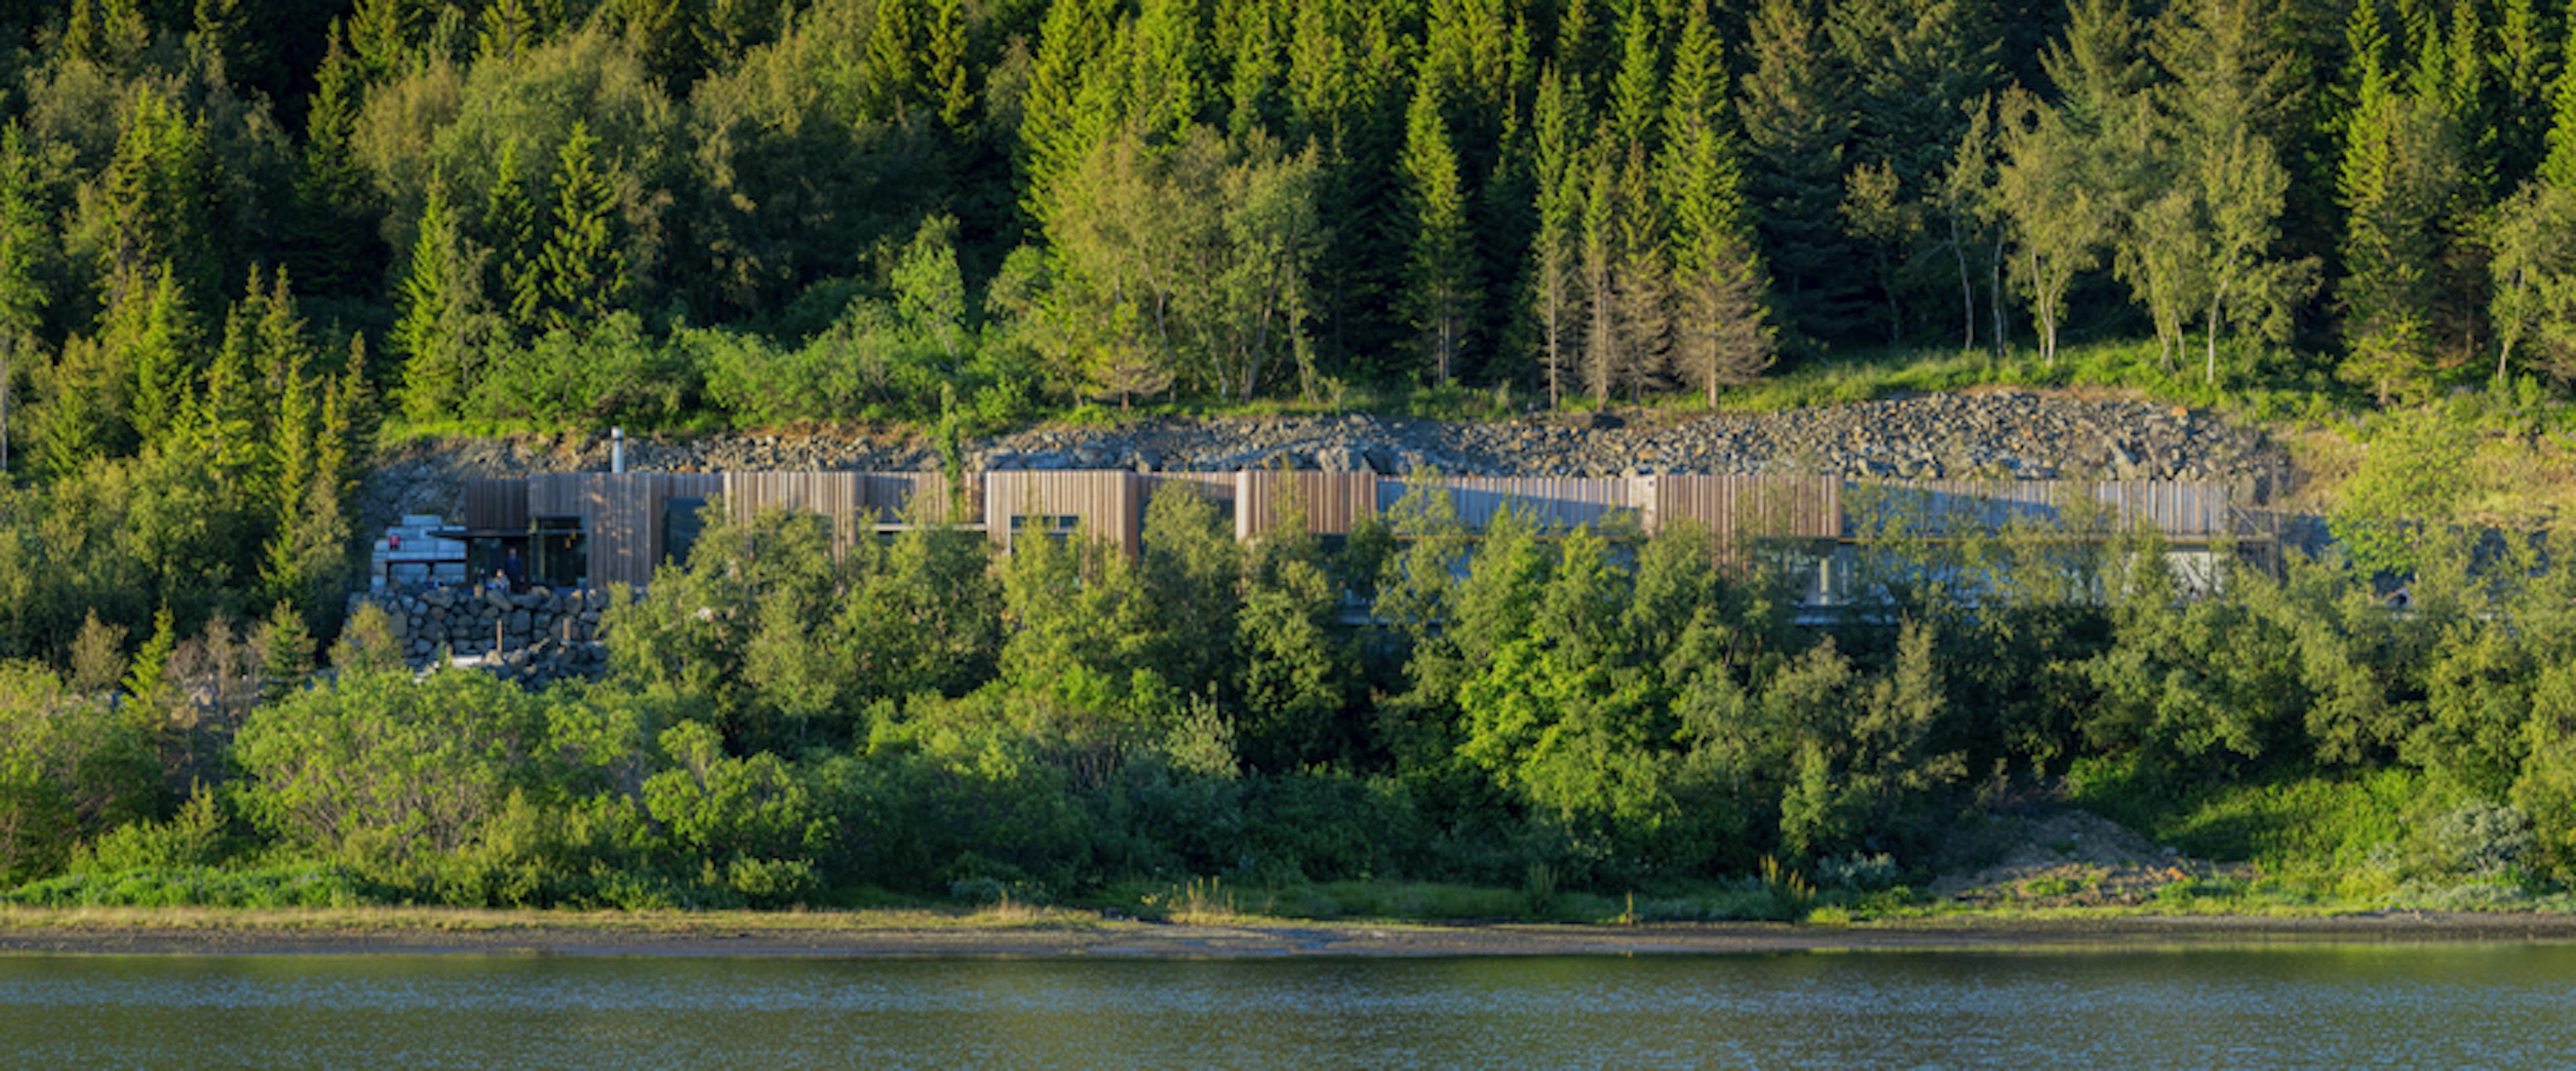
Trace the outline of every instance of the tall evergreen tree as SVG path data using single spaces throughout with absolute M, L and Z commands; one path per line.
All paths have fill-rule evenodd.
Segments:
M 541 216 L 520 160 L 520 142 L 514 137 L 504 140 L 495 161 L 494 174 L 485 195 L 480 222 L 481 245 L 489 251 L 491 282 L 506 323 L 521 337 L 542 330 L 546 295 L 541 261 L 546 240 Z M 462 263 L 466 246 L 461 230 L 456 240 L 443 246 L 457 251 L 445 255 L 448 264 Z
M 1742 77 L 1738 113 L 1747 137 L 1746 191 L 1764 259 L 1774 272 L 1782 318 L 1794 337 L 1841 335 L 1852 310 L 1848 247 L 1837 219 L 1843 192 L 1844 150 L 1851 131 L 1843 75 L 1807 5 L 1796 0 L 1763 0 L 1751 21 L 1751 70 Z
M 1541 366 L 1551 408 L 1561 403 L 1579 345 L 1574 333 L 1579 307 L 1582 218 L 1585 202 L 1585 156 L 1577 139 L 1588 127 L 1582 109 L 1580 84 L 1569 86 L 1563 74 L 1552 70 L 1543 78 L 1535 106 L 1535 176 L 1537 229 L 1532 245 L 1533 312 L 1541 335 Z
M 1063 0 L 1049 6 L 1038 34 L 1020 126 L 1020 166 L 1025 178 L 1022 206 L 1043 227 L 1057 198 L 1056 183 L 1105 139 L 1114 121 L 1092 89 L 1101 72 L 1101 59 L 1115 35 L 1115 0 Z
M 865 42 L 865 60 L 862 72 L 869 113 L 880 120 L 900 122 L 928 95 L 923 92 L 926 76 L 918 67 L 925 58 L 930 13 L 927 0 L 878 0 L 874 5 L 874 23 Z
M 227 310 L 221 339 L 194 408 L 192 452 L 212 474 L 217 492 L 226 498 L 228 507 L 238 509 L 246 500 L 261 497 L 259 488 L 274 482 L 275 455 L 270 437 L 263 432 L 276 403 L 269 377 L 264 375 L 258 325 L 267 296 L 263 291 L 261 273 L 254 269 L 248 293 Z
M 432 422 L 457 417 L 474 382 L 477 347 L 466 326 L 474 313 L 474 270 L 443 192 L 444 183 L 433 178 L 401 291 L 401 316 L 389 338 L 404 363 L 402 402 L 406 415 L 415 422 Z
M 579 120 L 561 149 L 552 184 L 556 197 L 551 226 L 539 260 L 550 330 L 593 324 L 621 304 L 628 282 L 626 257 L 616 232 L 620 198 L 597 157 L 598 141 Z
M 924 46 L 926 93 L 941 119 L 951 131 L 962 136 L 972 132 L 975 92 L 969 67 L 967 18 L 961 0 L 931 0 Z
M 1619 297 L 1624 253 L 1620 230 L 1620 170 L 1601 145 L 1584 155 L 1584 197 L 1579 260 L 1586 303 L 1583 353 L 1586 385 L 1597 406 L 1607 406 L 1610 393 L 1629 373 Z
M 1723 65 L 1716 34 L 1704 4 L 1692 4 L 1677 42 L 1664 126 L 1664 151 L 1657 165 L 1670 232 L 1667 255 L 1678 312 L 1675 347 L 1683 375 L 1700 386 L 1713 407 L 1722 387 L 1751 380 L 1772 361 L 1772 333 L 1764 318 L 1764 276 L 1745 213 L 1741 171 L 1733 139 L 1724 126 Z
M 147 85 L 135 91 L 122 116 L 116 150 L 101 180 L 106 233 L 100 244 L 103 304 L 116 305 L 132 289 L 152 287 L 166 270 L 182 288 L 190 302 L 213 301 L 220 271 L 212 227 L 217 181 L 202 122 L 187 115 L 183 106 Z
M 128 370 L 131 379 L 129 420 L 137 441 L 148 445 L 179 429 L 189 401 L 197 389 L 200 358 L 191 312 L 174 271 L 164 264 L 148 289 L 137 287 L 108 310 L 100 341 L 116 365 Z
M 2346 274 L 2337 290 L 2349 355 L 2343 373 L 2386 400 L 2424 395 L 2441 369 L 2432 321 L 2439 225 L 2458 178 L 2445 109 L 2414 97 L 2365 54 L 2358 54 L 2363 65 L 2337 184 L 2348 218 L 2343 258 Z
M 1451 382 L 1473 318 L 1475 263 L 1457 157 L 1451 146 L 1436 81 L 1422 80 L 1407 113 L 1407 142 L 1404 160 L 1413 219 L 1413 231 L 1407 271 L 1407 304 L 1422 356 L 1428 359 L 1433 384 Z
M 372 183 L 356 156 L 354 147 L 362 89 L 357 68 L 342 45 L 337 21 L 328 34 L 328 46 L 306 114 L 306 140 L 296 178 L 294 215 L 288 225 L 290 240 L 286 261 L 313 292 L 332 295 L 357 295 L 379 286 L 381 257 Z
M 475 52 L 477 60 L 507 64 L 516 62 L 537 43 L 539 31 L 538 13 L 531 0 L 492 0 L 483 7 L 477 20 Z
M 43 314 L 51 298 L 37 269 L 53 244 L 53 234 L 47 225 L 23 128 L 13 120 L 0 130 L 0 480 L 7 479 L 10 457 L 10 417 L 18 378 L 24 374 L 26 358 L 35 352 Z
M 2550 111 L 2539 177 L 2544 184 L 2557 189 L 2576 190 L 2576 62 L 2566 62 L 2552 85 L 2550 95 Z M 2568 19 L 2568 58 L 2576 61 L 2576 17 Z
M 1190 128 L 1202 121 L 1202 108 L 1213 96 L 1205 69 L 1207 48 L 1196 0 L 1141 0 L 1137 13 L 1126 29 L 1126 124 L 1153 145 L 1178 143 Z
M 2542 159 L 2553 110 L 2551 72 L 2561 64 L 2560 50 L 2549 34 L 2548 20 L 2540 13 L 2537 0 L 2502 0 L 2494 56 L 2497 104 L 2492 114 L 2500 121 L 2496 150 L 2498 189 L 2510 189 L 2536 173 Z

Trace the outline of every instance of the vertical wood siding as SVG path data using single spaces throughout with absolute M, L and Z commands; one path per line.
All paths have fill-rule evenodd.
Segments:
M 1115 471 L 996 471 L 985 475 L 984 512 L 990 538 L 1007 549 L 1012 539 L 1011 520 L 1015 516 L 1080 518 L 1081 527 L 1090 537 L 1111 542 L 1132 556 L 1140 549 L 1141 502 L 1135 474 Z
M 526 479 L 471 479 L 464 482 L 464 527 L 475 530 L 524 531 L 529 528 L 529 485 Z
M 1237 539 L 1250 540 L 1270 532 L 1279 524 L 1282 504 L 1292 493 L 1302 499 L 1306 531 L 1319 535 L 1348 535 L 1360 520 L 1379 515 L 1380 477 L 1369 473 L 1333 473 L 1304 471 L 1246 470 L 1228 476 L 1235 482 L 1235 523 Z
M 570 515 L 581 518 L 588 561 L 588 582 L 594 586 L 648 583 L 662 556 L 663 518 L 668 500 L 674 497 L 715 497 L 722 494 L 726 478 L 710 474 L 630 473 L 550 474 L 530 477 L 526 485 L 530 518 Z
M 1734 475 L 1667 475 L 1637 478 L 1648 530 L 1657 532 L 1677 522 L 1696 522 L 1721 539 L 1750 538 L 1838 539 L 1844 534 L 1843 482 L 1833 477 Z
M 2154 530 L 2174 539 L 2205 540 L 2230 532 L 2233 522 L 2233 487 L 2219 481 L 1894 481 L 1855 487 L 1851 523 L 1854 535 L 1864 539 L 1888 531 L 1892 523 L 1901 534 L 1950 537 L 1995 531 L 2007 525 L 2064 527 L 2070 532 Z

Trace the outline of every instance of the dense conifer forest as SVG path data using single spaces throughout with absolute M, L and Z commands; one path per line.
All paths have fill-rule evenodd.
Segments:
M 1274 888 L 1395 877 L 1553 890 L 1672 887 L 1765 871 L 1744 894 L 1776 897 L 1827 875 L 1854 893 L 1921 876 L 1940 828 L 2043 781 L 2154 829 L 2200 807 L 2254 807 L 2255 851 L 2314 863 L 2316 896 L 2468 877 L 2509 891 L 2570 874 L 2576 755 L 2566 597 L 2530 543 L 2480 549 L 2403 521 L 2438 465 L 2380 475 L 2392 498 L 2349 529 L 2368 567 L 2311 562 L 2183 599 L 2150 547 L 2070 561 L 2000 539 L 1975 563 L 1923 552 L 1833 629 L 1796 627 L 1750 548 L 1594 533 L 1489 533 L 1476 556 L 1424 506 L 1342 550 L 1209 538 L 1207 518 L 1166 515 L 1137 563 L 1071 550 L 994 561 L 975 538 L 928 531 L 842 562 L 784 517 L 733 530 L 613 622 L 610 678 L 530 696 L 468 672 L 412 680 L 373 621 L 343 622 L 359 485 L 382 430 L 756 427 L 860 419 L 999 426 L 1069 406 L 1339 398 L 1355 388 L 1503 387 L 1562 406 L 1724 390 L 1876 350 L 1988 351 L 2049 368 L 2067 343 L 2138 338 L 2137 376 L 2399 404 L 2494 380 L 2540 397 L 2576 372 L 2576 24 L 2535 0 L 2072 0 L 274 0 L 77 0 L 0 10 L 0 657 L 0 868 L 33 901 L 374 896 L 479 903 L 781 903 L 858 894 L 1069 896 L 1219 873 Z M 2413 612 L 2386 614 L 2373 573 L 2430 564 Z

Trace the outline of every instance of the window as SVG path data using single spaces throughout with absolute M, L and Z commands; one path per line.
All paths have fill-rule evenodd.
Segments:
M 662 561 L 684 568 L 688 565 L 690 554 L 703 529 L 702 512 L 706 505 L 704 497 L 671 497 L 665 501 L 663 517 Z
M 1036 533 L 1061 543 L 1068 539 L 1080 526 L 1081 518 L 1077 515 L 1013 515 L 1010 519 L 1011 538 L 1015 543 L 1022 532 Z
M 529 583 L 554 588 L 586 586 L 588 565 L 586 539 L 582 518 L 575 516 L 535 517 L 533 529 L 534 552 L 529 575 Z

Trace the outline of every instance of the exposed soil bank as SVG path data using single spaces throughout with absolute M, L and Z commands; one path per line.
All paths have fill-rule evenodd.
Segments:
M 843 958 L 921 957 L 1202 958 L 1738 954 L 1841 950 L 2034 949 L 2108 945 L 2144 947 L 2278 943 L 2576 942 L 2576 915 L 2397 912 L 2318 917 L 2162 916 L 1918 920 L 1838 926 L 1745 923 L 1608 926 L 1487 924 L 1450 926 L 1351 923 L 1163 924 L 1069 918 L 1018 924 L 878 925 L 866 915 L 733 916 L 718 918 L 424 912 L 374 919 L 280 913 L 197 912 L 176 919 L 143 912 L 17 913 L 0 920 L 0 954 L 177 955 L 504 955 Z

